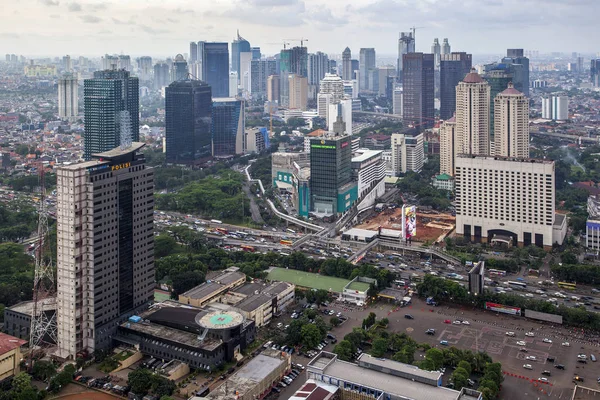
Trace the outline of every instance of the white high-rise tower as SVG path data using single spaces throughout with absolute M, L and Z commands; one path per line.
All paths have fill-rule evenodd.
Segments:
M 59 117 L 64 119 L 73 120 L 77 118 L 78 112 L 78 79 L 72 74 L 67 74 L 58 80 L 58 105 Z
M 521 92 L 515 89 L 510 82 L 508 88 L 502 92 L 498 94 L 494 100 L 494 155 L 509 157 L 529 158 L 529 103 L 527 97 Z

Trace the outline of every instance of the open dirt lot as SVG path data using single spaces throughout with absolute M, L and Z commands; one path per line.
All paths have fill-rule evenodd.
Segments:
M 449 214 L 444 214 L 433 211 L 422 211 L 417 208 L 417 233 L 413 240 L 421 242 L 428 241 L 436 241 L 444 234 L 454 229 L 455 223 L 455 217 Z M 388 229 L 393 229 L 401 231 L 401 216 L 402 208 L 397 208 L 382 211 L 377 216 L 366 221 L 362 224 L 355 227 L 361 229 L 376 230 L 380 227 Z

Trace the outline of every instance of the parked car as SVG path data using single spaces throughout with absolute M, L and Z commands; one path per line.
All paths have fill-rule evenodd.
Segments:
M 552 340 L 547 338 L 544 338 L 543 341 L 545 343 L 552 343 Z
M 410 314 L 406 314 L 403 316 L 407 319 L 412 319 L 410 320 L 415 319 L 413 318 L 415 317 Z
M 564 342 L 563 341 L 562 346 L 569 347 L 570 347 L 570 343 L 568 342 Z
M 532 370 L 533 368 L 531 364 L 525 364 L 524 363 L 523 368 L 527 369 Z
M 529 337 L 533 337 L 535 336 L 534 332 L 527 332 L 526 331 L 525 336 Z
M 565 370 L 563 369 L 565 369 L 564 365 L 561 364 L 557 364 L 553 366 L 557 369 Z
M 513 337 L 515 336 L 515 333 L 513 332 L 506 332 L 506 336 Z
M 428 330 L 427 328 L 426 334 L 430 335 L 434 335 L 435 333 L 435 329 L 431 328 L 429 328 Z
M 442 345 L 447 346 L 449 345 L 447 340 L 443 340 L 439 342 L 441 343 L 440 344 Z
M 547 370 L 543 370 L 541 374 L 547 376 L 551 376 L 551 372 Z

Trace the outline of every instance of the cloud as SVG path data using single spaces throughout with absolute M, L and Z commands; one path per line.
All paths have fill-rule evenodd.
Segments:
M 306 16 L 306 8 L 304 0 L 238 0 L 229 7 L 224 8 L 210 10 L 204 13 L 205 18 L 212 18 L 214 17 L 232 19 L 238 22 L 254 24 L 264 26 L 289 27 L 299 26 L 305 23 L 304 19 Z
M 327 29 L 327 28 L 331 29 L 342 26 L 347 25 L 349 21 L 347 16 L 334 16 L 331 10 L 327 8 L 322 7 L 308 12 L 308 18 L 306 19 L 308 22 L 315 23 L 321 26 L 321 28 Z
M 91 4 L 87 5 L 88 8 L 95 11 L 107 9 L 108 7 L 108 3 L 94 3 L 96 4 Z
M 102 19 L 96 16 L 92 15 L 85 15 L 80 17 L 83 22 L 86 23 L 92 23 L 90 24 L 98 23 L 102 21 Z
M 82 7 L 79 3 L 73 2 L 68 5 L 68 10 L 71 12 L 78 12 L 82 11 Z
M 149 26 L 141 25 L 138 27 L 143 31 L 150 34 L 154 35 L 159 34 L 169 33 L 170 31 L 162 29 L 157 29 Z
M 129 21 L 118 20 L 120 19 L 118 19 L 113 17 L 112 20 L 115 24 L 122 25 L 136 25 L 137 23 L 131 17 Z
M 252 6 L 263 7 L 282 7 L 296 5 L 304 1 L 294 0 L 245 0 L 244 2 Z
M 60 19 L 61 17 L 60 15 L 56 14 L 52 14 L 51 13 L 50 18 L 56 19 Z
M 40 0 L 41 3 L 48 6 L 58 6 L 60 4 L 58 0 Z
M 5 33 L 0 33 L 0 38 L 3 38 L 16 39 L 20 37 L 20 35 L 16 33 L 12 32 L 3 32 Z

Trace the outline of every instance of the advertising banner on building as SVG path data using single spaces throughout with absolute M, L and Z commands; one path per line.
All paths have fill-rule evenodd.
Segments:
M 562 324 L 563 322 L 563 317 L 560 315 L 551 314 L 547 313 L 539 312 L 531 310 L 526 309 L 524 314 L 526 318 L 529 318 L 553 323 Z
M 495 303 L 487 302 L 485 304 L 485 308 L 486 310 L 490 310 L 496 312 L 508 314 L 513 315 L 521 316 L 521 309 L 517 307 L 513 307 Z
M 416 235 L 417 231 L 416 222 L 417 222 L 416 217 L 416 206 L 408 206 L 404 205 L 402 209 L 402 231 L 404 240 L 409 240 Z

